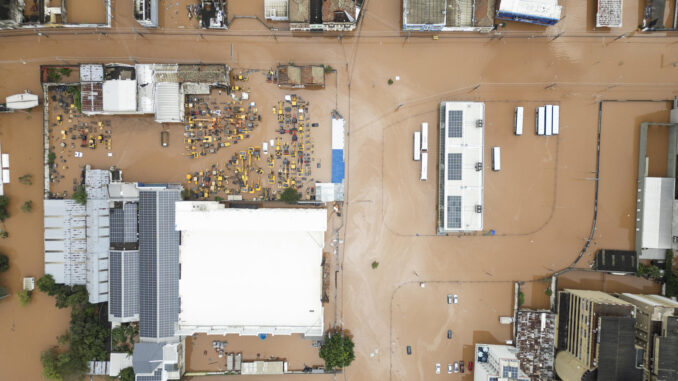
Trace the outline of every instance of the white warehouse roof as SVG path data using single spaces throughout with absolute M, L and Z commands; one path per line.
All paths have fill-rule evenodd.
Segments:
M 439 190 L 441 198 L 439 232 L 474 231 L 483 230 L 483 166 L 484 112 L 484 104 L 477 102 L 442 102 L 441 107 L 439 136 L 443 140 L 439 161 Z
M 189 335 L 199 331 L 214 334 L 233 334 L 254 335 L 261 333 L 276 334 L 302 333 L 310 336 L 321 336 L 323 332 L 322 281 L 322 252 L 327 224 L 327 211 L 323 209 L 228 209 L 216 202 L 176 202 L 176 229 L 181 231 L 179 296 L 181 300 L 178 335 Z
M 671 178 L 666 178 L 646 177 L 644 181 L 644 191 L 642 229 L 642 249 L 671 249 L 672 243 L 673 199 L 674 195 L 675 179 Z
M 137 108 L 137 84 L 136 80 L 108 80 L 103 83 L 103 112 L 136 112 Z

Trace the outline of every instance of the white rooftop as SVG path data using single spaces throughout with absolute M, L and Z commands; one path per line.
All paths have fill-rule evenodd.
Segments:
M 109 80 L 104 82 L 103 83 L 103 112 L 136 112 L 137 108 L 137 80 Z
M 468 231 L 477 231 L 483 229 L 483 173 L 485 169 L 483 164 L 484 134 L 484 104 L 479 102 L 444 102 L 441 106 L 443 112 L 441 116 L 441 136 L 445 139 L 440 162 L 445 163 L 440 166 L 441 174 L 439 187 L 443 194 L 443 232 Z M 476 206 L 480 206 L 481 212 L 476 212 Z M 480 171 L 475 166 L 479 165 Z
M 216 202 L 176 202 L 176 229 L 181 231 L 179 293 L 181 300 L 178 335 L 188 335 L 198 332 L 217 334 L 235 333 L 244 335 L 301 333 L 311 336 L 321 336 L 323 332 L 322 281 L 322 252 L 327 224 L 327 213 L 325 209 L 225 209 L 223 205 Z
M 675 179 L 671 178 L 666 178 L 646 177 L 644 180 L 642 230 L 642 249 L 670 249 L 672 245 L 673 200 L 674 196 Z

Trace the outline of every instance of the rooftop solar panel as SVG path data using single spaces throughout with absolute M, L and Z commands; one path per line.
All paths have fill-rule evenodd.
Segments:
M 122 269 L 121 256 L 121 252 L 117 251 L 111 251 L 109 257 L 109 288 L 110 286 L 109 295 L 109 313 L 114 316 L 119 318 L 122 317 L 122 294 L 121 273 Z
M 448 228 L 453 229 L 461 229 L 461 196 L 448 196 L 447 213 L 447 222 Z
M 447 120 L 448 136 L 450 138 L 462 138 L 463 123 L 463 111 L 459 110 L 449 110 L 448 113 L 448 122 Z
M 448 164 L 447 168 L 448 180 L 462 180 L 462 153 L 448 153 Z

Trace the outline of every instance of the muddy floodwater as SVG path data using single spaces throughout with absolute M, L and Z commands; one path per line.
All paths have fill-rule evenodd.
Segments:
M 267 70 L 281 63 L 332 65 L 326 90 L 297 92 L 311 102 L 312 114 L 322 124 L 313 136 L 320 166 L 316 179 L 328 178 L 330 110 L 336 109 L 346 118 L 346 204 L 329 226 L 338 231 L 337 304 L 326 309 L 326 327 L 338 323 L 350 331 L 355 341 L 356 361 L 342 373 L 346 380 L 409 380 L 433 378 L 435 364 L 470 359 L 475 342 L 500 343 L 510 338 L 511 330 L 498 324 L 498 317 L 511 313 L 514 281 L 532 281 L 571 265 L 589 239 L 590 245 L 575 267 L 587 269 L 597 248 L 628 249 L 633 248 L 639 124 L 646 121 L 668 122 L 669 101 L 678 94 L 678 38 L 675 33 L 645 34 L 636 31 L 641 0 L 624 2 L 624 27 L 599 31 L 591 27 L 592 7 L 562 0 L 566 19 L 547 29 L 507 22 L 500 35 L 442 34 L 437 41 L 429 35 L 400 35 L 400 1 L 375 0 L 363 10 L 364 21 L 354 33 L 343 37 L 270 32 L 258 19 L 237 18 L 226 32 L 196 33 L 196 19 L 188 19 L 187 1 L 160 2 L 160 28 L 136 34 L 131 2 L 114 2 L 112 28 L 105 33 L 92 34 L 57 31 L 39 37 L 31 31 L 0 33 L 0 99 L 27 89 L 42 97 L 38 68 L 44 64 L 180 62 L 225 63 L 235 68 Z M 50 347 L 68 327 L 68 311 L 55 309 L 53 299 L 36 292 L 29 307 L 20 307 L 16 297 L 22 277 L 43 275 L 43 109 L 31 111 L 0 115 L 0 146 L 11 157 L 11 182 L 3 189 L 11 200 L 5 227 L 10 237 L 0 240 L 0 251 L 10 257 L 10 270 L 0 275 L 0 281 L 12 294 L 0 304 L 0 380 L 41 380 L 40 352 Z M 437 158 L 438 105 L 443 100 L 483 101 L 486 107 L 484 188 L 484 228 L 496 230 L 496 236 L 481 234 L 436 236 L 437 162 L 431 159 L 426 182 L 419 181 L 419 163 L 412 161 L 412 133 L 424 122 L 430 123 L 430 157 Z M 160 147 L 160 129 L 149 117 L 143 120 L 119 118 L 112 122 L 112 157 L 103 145 L 77 159 L 69 155 L 54 190 L 72 192 L 73 178 L 87 161 L 98 167 L 121 166 L 128 181 L 183 182 L 187 174 L 210 166 L 212 157 L 224 162 L 231 152 L 186 159 L 181 125 L 170 125 L 170 147 Z M 295 366 L 318 363 L 317 353 L 292 336 L 259 350 L 258 343 L 241 343 L 252 356 L 287 356 Z M 275 137 L 271 108 L 285 92 L 265 83 L 261 76 L 252 83 L 254 100 L 261 102 L 262 132 L 256 144 Z M 586 274 L 561 283 L 573 288 L 594 287 L 615 293 L 629 281 L 637 292 L 657 292 L 656 284 L 642 280 L 616 279 Z M 534 108 L 544 104 L 560 104 L 560 135 L 545 137 L 534 134 Z M 652 131 L 647 141 L 652 173 L 661 173 L 663 135 Z M 262 16 L 262 1 L 236 1 L 229 15 Z M 209 365 L 209 355 L 202 356 L 211 339 L 200 339 L 187 355 L 191 364 Z M 536 307 L 545 305 L 543 283 L 534 283 L 525 302 Z M 524 136 L 513 136 L 513 108 L 525 107 Z M 502 146 L 502 171 L 490 171 L 490 147 Z M 69 15 L 99 23 L 100 12 L 93 8 L 92 13 L 69 10 Z M 460 295 L 460 303 L 451 307 L 444 302 L 448 293 Z M 599 120 L 600 124 L 600 173 L 596 179 Z M 596 183 L 598 187 L 597 219 L 592 232 Z M 20 184 L 18 177 L 31 173 L 33 185 Z M 32 199 L 33 211 L 25 214 L 19 207 Z M 406 344 L 416 349 L 408 356 L 404 351 Z M 447 329 L 453 330 L 453 340 L 446 339 Z M 332 376 L 308 376 L 327 381 Z

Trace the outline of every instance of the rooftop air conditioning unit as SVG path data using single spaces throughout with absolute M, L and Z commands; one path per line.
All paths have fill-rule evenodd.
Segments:
M 475 205 L 475 212 L 480 214 L 481 212 L 482 214 L 482 205 Z
M 476 127 L 480 128 L 484 127 L 484 120 L 480 119 L 479 119 L 477 120 L 476 121 Z
M 483 167 L 483 166 L 482 162 L 476 162 L 475 166 L 475 170 L 478 171 L 482 171 Z

